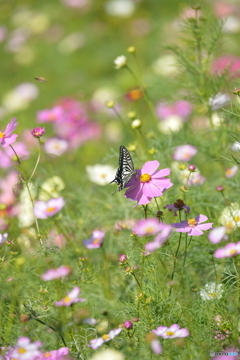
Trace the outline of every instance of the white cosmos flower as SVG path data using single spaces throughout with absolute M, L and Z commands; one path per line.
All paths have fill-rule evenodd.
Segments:
M 200 290 L 200 297 L 204 300 L 212 300 L 219 299 L 221 298 L 224 291 L 222 288 L 223 284 L 217 284 L 214 282 L 209 282 L 211 283 L 207 283 L 204 288 Z
M 232 150 L 238 152 L 236 151 L 240 151 L 240 142 L 236 142 L 238 141 L 234 142 L 234 143 L 231 148 Z
M 89 360 L 124 360 L 125 358 L 124 354 L 116 350 L 112 349 L 107 349 L 103 350 L 94 354 L 92 358 Z
M 61 140 L 57 138 L 49 138 L 44 145 L 44 149 L 46 153 L 53 155 L 59 156 L 66 152 L 68 148 L 68 142 L 65 140 Z
M 135 5 L 133 1 L 131 0 L 112 0 L 107 2 L 106 2 L 104 7 L 107 14 L 111 16 L 124 17 L 126 18 L 131 16 L 134 13 L 135 9 Z
M 209 99 L 209 104 L 211 107 L 213 111 L 217 110 L 229 104 L 230 100 L 230 98 L 228 94 L 223 94 L 219 92 L 214 96 Z
M 22 191 L 21 190 L 20 198 L 19 213 L 18 217 L 19 225 L 20 228 L 26 228 L 30 226 L 34 223 L 35 219 L 34 215 L 33 210 L 32 202 L 31 202 L 28 190 L 26 186 L 25 185 Z M 33 183 L 29 183 L 28 185 L 31 195 L 32 198 L 35 198 L 37 193 L 36 187 Z
M 119 56 L 114 60 L 115 68 L 118 69 L 119 69 L 127 65 L 127 60 L 126 56 L 122 55 L 120 56 Z
M 222 212 L 219 218 L 219 222 L 220 224 L 233 229 L 236 227 L 240 227 L 240 208 L 238 203 L 231 203 L 230 206 L 226 207 Z
M 158 127 L 161 132 L 165 134 L 171 134 L 171 132 L 177 132 L 182 128 L 183 124 L 183 122 L 180 116 L 176 115 L 171 115 L 164 119 L 164 120 L 159 122 Z
M 86 169 L 88 176 L 90 180 L 91 181 L 99 185 L 103 185 L 101 186 L 108 184 L 115 178 L 116 170 L 116 169 L 108 165 L 102 165 L 98 164 L 100 165 L 88 166 L 87 165 Z

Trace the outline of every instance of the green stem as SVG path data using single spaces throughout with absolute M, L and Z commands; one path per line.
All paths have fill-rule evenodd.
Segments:
M 41 155 L 41 145 L 40 140 L 38 137 L 39 146 L 38 157 L 33 171 L 29 179 L 28 178 L 28 182 L 31 180 L 34 175 L 39 163 Z

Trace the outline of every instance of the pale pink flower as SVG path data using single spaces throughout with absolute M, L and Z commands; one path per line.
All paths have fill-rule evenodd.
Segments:
M 2 203 L 8 206 L 12 206 L 14 203 L 16 199 L 16 196 L 13 190 L 14 190 L 14 186 L 17 185 L 18 181 L 18 174 L 14 171 L 10 171 L 6 177 L 7 178 L 2 178 L 0 181 L 0 188 L 1 192 L 0 197 L 0 203 Z
M 16 346 L 12 349 L 11 349 L 7 355 L 12 359 L 21 360 L 33 360 L 37 358 L 37 357 L 41 355 L 41 353 L 39 349 L 42 345 L 41 341 L 31 342 L 30 338 L 24 337 L 20 337 L 17 342 Z
M 136 171 L 136 174 L 132 178 L 127 184 L 128 188 L 124 196 L 134 201 L 137 201 L 139 205 L 148 204 L 151 200 L 153 198 L 157 197 L 162 196 L 163 192 L 169 188 L 173 185 L 170 180 L 166 178 L 170 173 L 170 169 L 166 168 L 167 169 L 157 170 L 160 165 L 160 163 L 156 160 L 153 161 L 149 161 L 144 164 L 142 168 Z
M 34 213 L 36 217 L 37 218 L 42 219 L 46 219 L 54 215 L 62 209 L 65 204 L 65 200 L 61 197 L 57 198 L 53 198 L 46 202 L 44 201 L 36 201 L 35 205 L 34 206 Z
M 0 145 L 5 148 L 6 147 L 9 145 L 10 145 L 15 142 L 18 135 L 12 133 L 15 129 L 18 124 L 17 122 L 16 124 L 16 118 L 13 118 L 9 124 L 7 126 L 4 132 L 0 132 Z
M 173 156 L 173 158 L 174 160 L 186 162 L 191 160 L 193 156 L 197 153 L 197 150 L 195 146 L 189 145 L 183 145 L 176 147 Z
M 157 330 L 152 330 L 152 331 L 155 335 L 160 336 L 164 339 L 180 338 L 189 336 L 189 334 L 188 330 L 184 328 L 180 329 L 180 326 L 177 324 L 173 324 L 168 328 L 165 326 L 161 326 L 156 329 Z
M 3 233 L 5 234 L 0 234 L 0 245 L 1 245 L 6 241 L 8 237 L 8 233 Z
M 51 155 L 59 156 L 61 155 L 68 150 L 68 143 L 66 140 L 55 138 L 50 138 L 45 142 L 44 147 L 45 152 Z
M 161 224 L 158 219 L 154 218 L 151 218 L 147 219 L 139 220 L 138 223 L 134 226 L 133 231 L 137 235 L 139 236 L 154 235 L 160 231 L 161 231 L 162 227 Z
M 152 351 L 156 354 L 161 354 L 163 350 L 161 345 L 159 341 L 157 341 L 159 340 L 155 338 L 151 340 L 150 344 Z
M 208 237 L 209 241 L 213 243 L 213 244 L 217 244 L 218 243 L 222 240 L 226 240 L 228 239 L 228 235 L 226 234 L 230 231 L 229 230 L 227 227 L 223 226 L 214 228 L 209 232 Z
M 215 257 L 217 258 L 221 258 L 232 257 L 240 254 L 240 242 L 236 242 L 238 243 L 230 243 L 228 244 L 224 247 L 217 250 L 216 251 L 214 254 Z
M 154 240 L 154 241 L 146 243 L 145 245 L 146 253 L 145 255 L 148 255 L 156 250 L 162 246 L 167 240 L 170 237 L 172 230 L 171 226 L 164 223 L 158 223 L 160 224 L 160 228 L 158 231 L 158 233 Z
M 47 271 L 47 272 L 42 275 L 41 276 L 42 279 L 46 281 L 48 281 L 58 279 L 67 276 L 71 273 L 72 269 L 68 266 L 62 266 L 60 267 L 55 269 L 51 269 Z
M 54 122 L 60 119 L 63 114 L 63 112 L 62 107 L 58 106 L 56 106 L 51 109 L 47 109 L 40 111 L 37 112 L 37 116 L 38 122 L 42 123 L 45 122 Z
M 91 237 L 89 239 L 85 239 L 83 242 L 83 244 L 86 248 L 90 249 L 94 249 L 99 248 L 102 246 L 104 240 L 105 232 L 105 231 L 98 230 L 94 230 L 92 233 Z
M 102 337 L 91 340 L 89 345 L 88 346 L 95 350 L 96 349 L 98 349 L 102 344 L 111 340 L 121 333 L 122 329 L 120 328 L 116 329 L 114 329 L 109 332 L 108 334 L 104 334 Z
M 212 70 L 211 68 L 212 73 L 221 74 L 225 71 L 227 70 L 229 74 L 230 74 L 235 78 L 240 76 L 240 70 L 239 72 L 240 66 L 240 57 L 235 56 L 231 55 L 227 55 L 218 58 L 213 61 Z
M 83 302 L 87 299 L 79 298 L 78 297 L 80 293 L 80 288 L 78 287 L 74 287 L 72 291 L 68 293 L 66 297 L 65 296 L 62 300 L 55 302 L 56 307 L 57 306 L 69 306 L 73 304 L 74 303 Z
M 228 168 L 225 170 L 225 175 L 227 178 L 231 178 L 236 174 L 238 170 L 238 166 L 236 165 L 232 166 L 234 167 Z
M 64 357 L 67 360 L 64 356 L 69 354 L 69 350 L 68 347 L 64 347 L 57 350 L 53 350 L 48 352 L 42 353 L 38 359 L 39 360 L 64 360 Z
M 25 159 L 29 158 L 30 153 L 26 147 L 26 145 L 22 142 L 16 142 L 14 145 L 14 149 L 17 154 L 19 159 L 21 160 L 25 160 Z M 14 152 L 11 148 L 12 147 L 7 147 L 5 150 L 5 154 L 9 159 L 11 161 L 11 165 L 13 165 L 13 161 L 16 162 L 17 160 L 17 158 Z
M 190 102 L 183 100 L 179 100 L 172 104 L 169 104 L 162 102 L 159 103 L 156 108 L 156 113 L 160 120 L 164 120 L 168 118 L 169 116 L 176 115 L 180 117 L 183 121 L 191 114 L 192 110 L 192 105 Z
M 209 218 L 204 215 L 199 215 L 196 217 L 188 220 L 184 220 L 180 222 L 182 223 L 175 223 L 170 225 L 174 228 L 176 228 L 176 232 L 184 232 L 188 233 L 189 236 L 198 236 L 203 234 L 203 231 L 201 230 L 208 230 L 212 228 L 212 223 L 200 224 L 204 222 Z

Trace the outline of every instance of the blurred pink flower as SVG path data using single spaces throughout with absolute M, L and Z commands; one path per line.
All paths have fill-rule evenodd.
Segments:
M 122 329 L 120 328 L 116 329 L 114 329 L 109 332 L 108 334 L 104 334 L 102 337 L 94 339 L 91 340 L 89 345 L 88 346 L 95 350 L 96 349 L 98 349 L 102 344 L 111 340 L 115 337 L 121 333 Z
M 153 338 L 150 343 L 151 348 L 154 353 L 157 354 L 161 354 L 163 350 L 162 351 L 162 347 L 159 341 L 157 340 L 159 339 Z
M 128 183 L 127 185 L 128 189 L 126 190 L 125 197 L 126 197 L 134 201 L 137 201 L 139 205 L 148 204 L 151 200 L 153 198 L 157 197 L 162 196 L 163 192 L 169 188 L 173 185 L 168 178 L 164 178 L 170 174 L 170 169 L 166 168 L 167 169 L 157 170 L 160 165 L 160 163 L 156 160 L 153 161 L 149 161 L 145 163 L 141 169 L 136 171 L 136 173 Z
M 8 355 L 10 359 L 27 360 L 31 360 L 36 359 L 39 355 L 40 357 L 41 353 L 39 349 L 42 345 L 41 341 L 31 342 L 30 338 L 24 337 L 20 337 L 17 342 L 16 346 L 13 347 L 7 354 Z
M 228 70 L 229 75 L 230 74 L 235 78 L 240 76 L 240 57 L 235 56 L 231 55 L 227 55 L 218 58 L 214 60 L 212 65 L 211 72 L 213 73 L 220 74 L 222 73 L 226 70 Z
M 156 329 L 157 330 L 152 330 L 152 331 L 155 335 L 160 336 L 164 339 L 180 338 L 189 336 L 189 334 L 188 330 L 184 328 L 180 329 L 180 326 L 177 324 L 173 324 L 168 328 L 165 326 L 161 326 Z
M 197 150 L 195 146 L 189 145 L 183 145 L 176 147 L 174 152 L 173 157 L 174 160 L 186 162 L 191 160 L 193 156 L 197 153 Z
M 43 280 L 48 281 L 58 279 L 67 276 L 71 273 L 72 269 L 68 266 L 61 266 L 61 267 L 54 269 L 50 269 L 45 272 L 47 273 L 42 274 L 41 277 Z
M 176 232 L 184 232 L 188 233 L 189 236 L 198 236 L 203 234 L 203 231 L 201 230 L 208 230 L 212 228 L 212 223 L 200 224 L 203 222 L 209 219 L 204 215 L 199 215 L 196 217 L 188 220 L 184 220 L 179 223 L 175 223 L 170 225 L 174 228 L 176 228 Z
M 88 239 L 83 240 L 83 244 L 86 248 L 90 249 L 94 249 L 99 248 L 102 246 L 104 240 L 105 232 L 100 230 L 94 230 L 92 233 L 91 237 Z
M 151 218 L 147 219 L 139 220 L 137 224 L 134 226 L 133 231 L 135 233 L 139 236 L 145 236 L 154 235 L 160 231 L 161 231 L 162 227 L 161 224 L 158 219 L 154 218 Z
M 69 354 L 69 349 L 66 347 L 64 347 L 57 350 L 53 350 L 48 352 L 42 353 L 38 359 L 36 360 L 47 360 L 45 359 L 54 360 L 64 360 L 64 356 Z
M 236 174 L 238 170 L 238 166 L 236 165 L 232 166 L 234 167 L 228 168 L 225 170 L 225 175 L 227 178 L 231 178 Z
M 231 15 L 234 15 L 236 12 L 238 8 L 237 7 L 235 4 L 227 2 L 228 1 L 219 1 L 214 4 L 214 12 L 216 16 L 216 17 L 221 18 L 225 18 Z
M 73 304 L 74 303 L 83 302 L 87 299 L 79 298 L 78 297 L 80 293 L 80 288 L 78 287 L 74 287 L 72 291 L 68 293 L 66 297 L 65 296 L 62 300 L 55 302 L 56 307 L 57 306 L 69 306 Z
M 28 159 L 30 154 L 25 145 L 23 142 L 16 142 L 14 145 L 14 149 L 17 154 L 19 159 L 22 160 Z M 14 164 L 12 163 L 17 161 L 17 158 L 11 147 L 7 147 L 4 151 L 6 157 L 7 156 L 9 159 L 12 166 Z
M 3 233 L 5 234 L 0 234 L 0 245 L 1 245 L 6 241 L 8 237 L 8 233 Z
M 171 226 L 164 223 L 158 223 L 160 224 L 160 228 L 158 231 L 158 233 L 154 240 L 154 241 L 146 243 L 145 245 L 145 249 L 146 251 L 145 255 L 148 255 L 156 250 L 162 246 L 167 240 L 170 236 L 172 232 L 172 230 Z
M 1 192 L 0 197 L 0 203 L 2 203 L 8 206 L 12 206 L 14 203 L 16 199 L 16 195 L 14 193 L 13 188 L 18 182 L 18 174 L 14 171 L 12 171 L 8 173 L 7 177 L 0 180 L 0 188 Z
M 183 100 L 179 100 L 172 104 L 169 104 L 162 102 L 159 103 L 156 108 L 156 113 L 160 120 L 164 120 L 170 116 L 175 115 L 179 116 L 184 121 L 191 114 L 192 110 L 192 105 L 190 102 Z
M 227 228 L 224 226 L 219 227 L 214 228 L 209 232 L 208 237 L 209 241 L 213 243 L 213 244 L 217 244 L 218 243 L 222 240 L 227 240 L 228 238 L 227 232 Z
M 228 244 L 224 247 L 217 250 L 216 251 L 214 254 L 215 257 L 217 258 L 221 258 L 232 257 L 240 254 L 240 242 L 236 242 L 238 243 L 230 243 Z
M 68 148 L 68 143 L 66 140 L 55 138 L 50 138 L 48 139 L 47 139 L 44 145 L 44 148 L 45 152 L 51 155 L 61 156 L 65 151 L 66 152 Z
M 34 213 L 37 219 L 45 219 L 54 215 L 62 209 L 65 204 L 65 200 L 61 197 L 57 198 L 53 198 L 46 202 L 44 201 L 36 201 L 34 207 Z
M 10 145 L 15 142 L 18 135 L 12 133 L 15 129 L 18 124 L 17 122 L 16 124 L 16 118 L 13 118 L 9 124 L 7 126 L 4 132 L 0 132 L 0 145 L 5 148 L 6 147 L 9 145 Z
M 60 106 L 56 106 L 51 109 L 47 109 L 40 111 L 37 112 L 37 116 L 38 122 L 42 123 L 47 122 L 54 122 L 60 119 L 63 114 L 63 111 L 61 107 Z

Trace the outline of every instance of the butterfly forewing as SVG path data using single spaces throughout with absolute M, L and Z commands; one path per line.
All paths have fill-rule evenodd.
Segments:
M 115 179 L 110 183 L 115 182 L 119 185 L 117 189 L 113 194 L 117 191 L 121 191 L 134 175 L 136 173 L 131 156 L 125 146 L 120 146 L 119 153 L 119 167 L 117 170 L 115 178 Z

